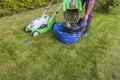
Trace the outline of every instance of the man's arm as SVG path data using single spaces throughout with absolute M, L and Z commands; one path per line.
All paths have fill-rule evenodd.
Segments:
M 95 0 L 90 0 L 89 3 L 89 4 L 88 8 L 84 17 L 84 20 L 87 21 L 88 19 L 88 17 L 90 13 L 94 6 Z
M 90 13 L 94 6 L 95 0 L 90 0 L 89 3 L 88 10 L 86 12 L 84 17 L 84 21 L 87 21 L 88 19 L 88 17 Z M 74 0 L 71 0 L 71 7 L 73 8 L 75 4 L 74 5 Z

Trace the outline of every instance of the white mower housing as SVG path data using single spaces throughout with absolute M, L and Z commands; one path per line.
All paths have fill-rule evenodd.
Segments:
M 32 30 L 45 27 L 46 26 L 47 26 L 49 20 L 49 16 L 47 15 L 42 15 L 41 17 L 37 19 L 32 21 L 28 26 L 29 29 Z

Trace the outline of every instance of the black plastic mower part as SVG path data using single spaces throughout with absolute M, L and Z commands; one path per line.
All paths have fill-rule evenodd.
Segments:
M 42 24 L 39 28 L 39 29 L 47 27 L 47 25 L 46 24 Z
M 69 28 L 65 22 L 63 22 L 63 27 L 64 31 L 69 32 L 67 33 L 73 34 L 77 32 L 79 32 L 84 29 L 87 24 L 87 22 L 86 22 L 82 19 L 81 18 L 76 26 L 72 26 L 71 24 L 71 28 L 70 26 Z

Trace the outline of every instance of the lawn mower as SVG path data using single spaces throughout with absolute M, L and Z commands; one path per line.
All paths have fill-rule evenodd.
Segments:
M 61 4 L 51 17 L 46 14 L 46 13 L 54 1 L 55 0 L 52 0 L 49 5 L 45 8 L 45 10 L 40 18 L 37 19 L 32 21 L 31 22 L 29 25 L 24 28 L 25 33 L 26 32 L 31 31 L 32 36 L 38 36 L 40 34 L 46 33 L 47 31 L 51 30 L 53 25 L 55 24 L 56 20 L 55 16 L 58 12 L 59 10 L 62 6 L 62 4 Z

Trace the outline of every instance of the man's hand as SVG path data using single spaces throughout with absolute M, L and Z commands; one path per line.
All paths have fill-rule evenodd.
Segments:
M 70 3 L 71 8 L 74 8 L 75 5 L 74 0 L 71 0 L 71 5 Z
M 84 21 L 87 21 L 88 19 L 88 15 L 89 17 L 90 13 L 94 6 L 95 0 L 90 0 L 89 3 L 89 5 L 84 17 Z
M 84 17 L 84 21 L 87 22 L 88 18 L 88 15 L 85 15 Z

